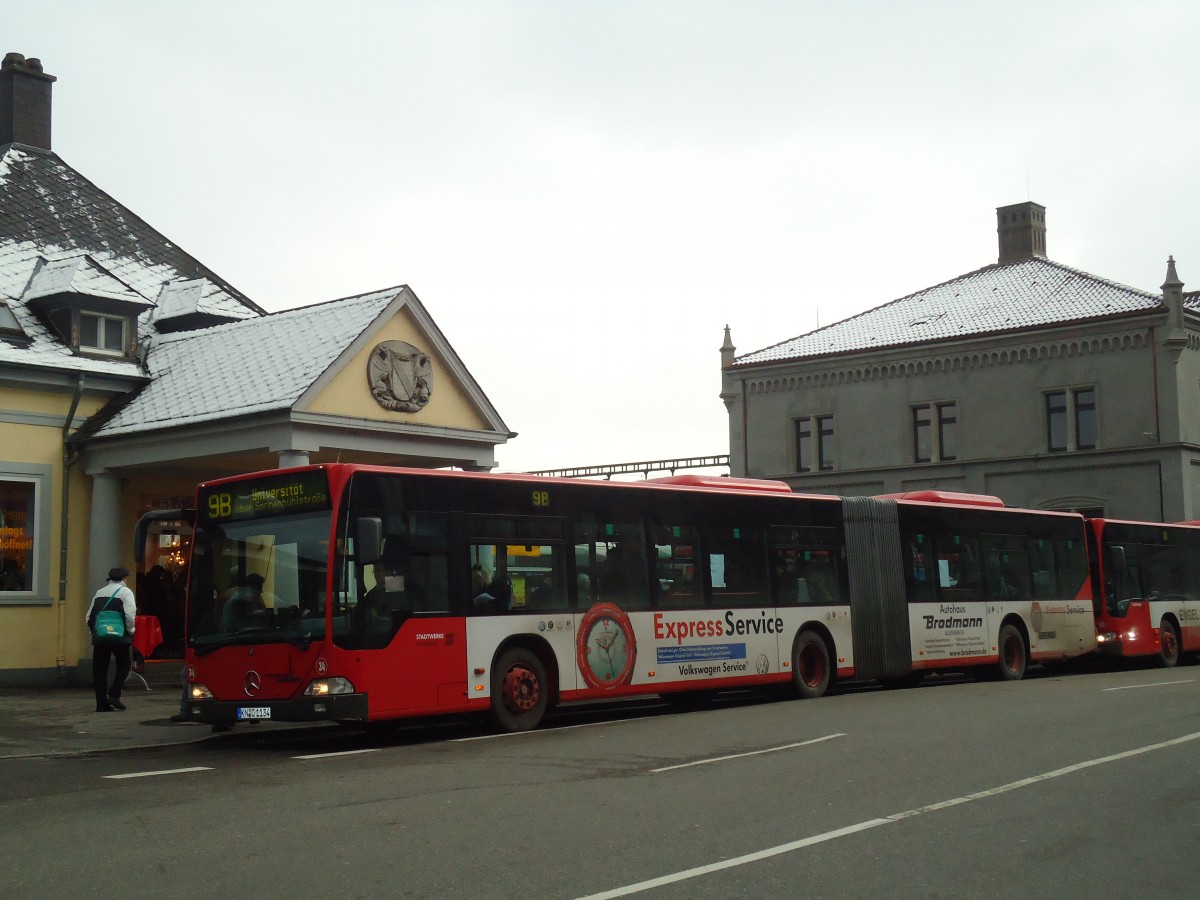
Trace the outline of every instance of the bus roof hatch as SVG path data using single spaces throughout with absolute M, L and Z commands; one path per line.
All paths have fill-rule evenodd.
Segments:
M 791 487 L 785 482 L 774 480 L 688 474 L 647 479 L 646 483 L 685 486 L 761 492 L 792 493 Z
M 875 495 L 881 499 L 904 500 L 957 505 L 1003 508 L 1005 504 L 1000 498 L 990 495 L 932 490 L 919 490 L 898 493 Z

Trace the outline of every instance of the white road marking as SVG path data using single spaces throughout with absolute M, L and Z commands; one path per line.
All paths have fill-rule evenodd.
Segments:
M 1173 685 L 1190 683 L 1194 683 L 1197 679 L 1187 679 L 1183 680 L 1139 685 L 1128 685 L 1103 689 L 1104 692 L 1122 690 Z
M 107 779 L 124 779 L 180 774 L 203 771 L 211 771 L 214 767 L 189 767 L 174 769 L 121 774 L 102 776 Z
M 1088 760 L 992 788 L 883 817 L 870 820 L 730 859 L 689 869 L 584 897 L 579 900 L 603 900 L 625 896 L 755 862 L 927 813 L 994 796 L 1084 770 L 1093 767 L 1186 743 L 1200 738 L 1200 731 L 1176 738 L 1099 758 Z
M 293 759 L 302 760 L 310 760 L 361 754 L 379 752 L 380 748 L 364 748 L 362 749 L 303 755 L 293 757 Z
M 684 768 L 769 753 L 810 745 L 844 736 L 842 733 L 837 733 L 806 741 L 759 750 L 700 760 L 687 763 L 663 767 L 650 770 L 655 774 Z
M 588 723 L 516 732 L 506 732 L 451 739 L 454 742 L 466 742 L 517 737 L 552 734 L 562 731 L 583 728 L 622 724 L 628 721 L 636 721 L 631 719 Z

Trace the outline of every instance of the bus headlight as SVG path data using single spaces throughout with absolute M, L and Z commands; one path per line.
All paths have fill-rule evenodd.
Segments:
M 312 681 L 304 691 L 304 695 L 319 697 L 340 694 L 347 694 L 354 693 L 354 686 L 348 679 L 339 676 L 319 679 Z
M 206 686 L 200 683 L 194 682 L 188 686 L 188 696 L 189 700 L 206 700 L 213 699 L 213 694 Z
M 1119 637 L 1117 633 L 1109 631 L 1097 634 L 1097 643 L 1102 644 L 1116 642 Z

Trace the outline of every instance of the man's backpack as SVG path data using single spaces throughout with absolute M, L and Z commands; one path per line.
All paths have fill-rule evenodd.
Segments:
M 109 608 L 121 589 L 119 587 L 99 611 L 95 613 L 92 625 L 92 632 L 94 639 L 98 642 L 122 642 L 126 635 L 126 625 L 123 604 L 119 604 L 115 611 Z

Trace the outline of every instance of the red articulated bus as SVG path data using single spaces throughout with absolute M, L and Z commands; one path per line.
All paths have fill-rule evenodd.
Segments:
M 1175 667 L 1183 653 L 1200 652 L 1200 598 L 1195 587 L 1200 584 L 1200 529 L 1196 523 L 1160 524 L 1094 519 L 1088 521 L 1093 580 L 1095 585 L 1095 616 L 1098 646 L 1103 654 L 1120 657 L 1156 656 L 1163 667 Z
M 795 494 L 782 482 L 688 476 L 624 483 L 332 464 L 255 473 L 199 485 L 189 568 L 186 634 L 187 718 L 221 726 L 254 719 L 358 722 L 487 710 L 506 731 L 532 729 L 556 703 L 653 693 L 687 708 L 721 690 L 776 686 L 802 697 L 820 697 L 835 678 L 909 682 L 932 670 L 984 667 L 1005 679 L 1020 679 L 1030 660 L 1066 659 L 1096 649 L 1084 519 L 1076 514 L 1007 510 L 994 498 L 944 494 L 839 498 Z M 138 523 L 143 537 L 148 521 L 181 513 L 161 510 Z

